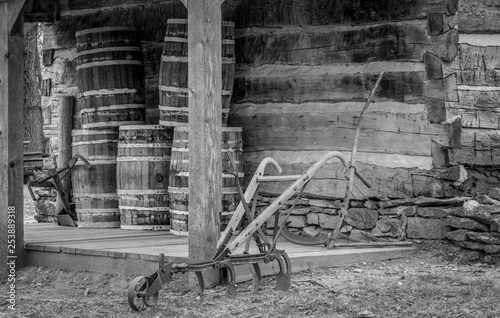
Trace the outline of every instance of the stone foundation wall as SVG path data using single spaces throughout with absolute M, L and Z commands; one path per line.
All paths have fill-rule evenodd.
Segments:
M 388 241 L 399 240 L 404 238 L 418 242 L 422 240 L 447 240 L 465 249 L 479 251 L 478 256 L 490 262 L 500 262 L 500 189 L 494 188 L 489 195 L 480 194 L 473 197 L 458 197 L 446 199 L 440 199 L 423 197 L 392 200 L 385 198 L 362 201 L 351 201 L 341 232 L 353 239 L 363 239 L 374 237 Z M 342 200 L 301 198 L 297 203 L 289 218 L 289 227 L 294 233 L 310 236 L 315 236 L 323 232 L 331 232 L 340 220 L 339 212 L 342 207 Z M 260 195 L 257 207 L 258 212 L 263 210 L 277 197 L 269 195 Z M 289 200 L 279 209 L 282 215 L 286 214 L 293 204 L 293 200 Z M 269 230 L 274 227 L 274 217 L 266 222 L 266 226 Z

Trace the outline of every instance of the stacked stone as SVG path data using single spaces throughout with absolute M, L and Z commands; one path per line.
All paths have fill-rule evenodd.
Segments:
M 466 197 L 460 197 L 448 199 L 440 199 L 423 197 L 391 200 L 383 197 L 364 201 L 356 200 L 350 202 L 350 207 L 347 211 L 345 223 L 341 229 L 341 233 L 349 235 L 352 239 L 364 239 L 375 237 L 382 239 L 394 239 L 403 237 L 416 240 L 438 240 L 447 239 L 446 235 L 451 230 L 447 222 L 461 207 L 457 208 L 456 204 L 462 204 L 472 198 Z M 289 224 L 288 228 L 295 233 L 310 236 L 316 236 L 322 233 L 330 233 L 336 226 L 340 220 L 339 212 L 342 208 L 343 200 L 314 199 L 300 198 L 288 219 Z M 259 213 L 274 200 L 273 196 L 260 195 L 257 206 Z M 281 215 L 286 215 L 293 204 L 293 199 L 284 203 L 280 211 Z M 266 223 L 268 230 L 274 227 L 274 218 L 270 218 Z
M 494 188 L 486 195 L 478 195 L 472 200 L 464 203 L 463 207 L 453 210 L 450 216 L 444 222 L 454 230 L 446 234 L 447 238 L 460 247 L 470 250 L 479 251 L 481 254 L 486 253 L 484 260 L 488 262 L 500 263 L 500 189 Z

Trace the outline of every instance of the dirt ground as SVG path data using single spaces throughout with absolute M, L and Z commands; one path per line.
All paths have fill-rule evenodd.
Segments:
M 302 272 L 292 275 L 292 288 L 287 292 L 274 291 L 275 280 L 273 276 L 265 278 L 258 294 L 251 292 L 251 282 L 238 284 L 236 297 L 227 297 L 224 285 L 206 291 L 203 299 L 196 299 L 186 279 L 181 277 L 166 284 L 161 292 L 157 307 L 140 313 L 132 311 L 127 302 L 127 286 L 134 277 L 76 272 L 34 267 L 27 267 L 17 273 L 16 300 L 15 310 L 9 310 L 7 298 L 8 284 L 4 281 L 0 282 L 2 293 L 0 297 L 0 317 L 79 317 L 231 317 L 254 318 L 279 317 L 306 317 L 359 318 L 366 317 L 389 318 L 438 317 L 469 318 L 500 318 L 500 267 L 478 262 L 463 261 L 463 254 L 453 245 L 424 243 L 416 245 L 417 249 L 406 257 L 382 262 L 361 263 L 350 266 Z M 25 222 L 34 222 L 34 206 L 31 200 L 25 200 Z
M 237 295 L 231 298 L 226 296 L 224 285 L 207 291 L 202 299 L 196 299 L 185 279 L 177 278 L 165 285 L 161 292 L 157 308 L 138 313 L 131 311 L 126 298 L 128 283 L 133 277 L 75 272 L 33 267 L 28 267 L 17 273 L 16 306 L 14 311 L 10 310 L 4 293 L 0 299 L 0 317 L 243 317 L 248 318 L 281 317 L 353 317 L 406 318 L 417 317 L 492 318 L 500 317 L 500 272 L 499 267 L 482 263 L 459 262 L 460 254 L 454 247 L 445 244 L 433 245 L 423 243 L 415 252 L 404 258 L 381 262 L 364 263 L 344 267 L 302 272 L 293 275 L 291 289 L 287 292 L 274 291 L 274 277 L 266 277 L 258 294 L 251 293 L 251 283 L 242 283 L 237 285 Z M 7 290 L 7 284 L 2 281 L 2 290 Z

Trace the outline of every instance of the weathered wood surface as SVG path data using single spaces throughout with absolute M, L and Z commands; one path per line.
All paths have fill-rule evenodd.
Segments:
M 375 101 L 387 100 L 414 103 L 421 103 L 425 101 L 422 95 L 423 83 L 423 64 L 403 63 L 386 63 L 376 64 L 372 68 L 372 64 L 348 66 L 337 65 L 331 66 L 289 66 L 285 65 L 263 66 L 254 68 L 240 67 L 236 70 L 233 101 L 237 103 L 250 102 L 257 103 L 286 101 L 296 103 L 312 101 L 329 101 L 333 102 L 350 101 L 361 101 L 366 99 L 376 80 L 378 68 L 385 67 L 387 71 L 374 97 Z
M 10 268 L 7 264 L 9 260 L 14 260 L 16 270 L 25 266 L 23 210 L 23 104 L 23 27 L 16 28 L 14 33 L 10 34 L 11 29 L 7 18 L 10 12 L 8 2 L 2 2 L 0 6 L 0 16 L 4 17 L 0 22 L 0 147 L 2 151 L 0 155 L 0 209 L 0 238 L 3 242 L 0 246 L 0 256 L 4 263 L 0 267 L 0 279 L 6 279 Z M 12 218 L 8 213 L 13 210 L 15 223 L 9 222 Z M 8 255 L 17 257 L 16 259 L 8 259 Z M 15 231 L 12 231 L 12 223 L 15 227 Z
M 236 21 L 238 27 L 285 25 L 322 25 L 342 23 L 349 24 L 369 23 L 392 20 L 426 19 L 428 11 L 450 15 L 456 12 L 458 5 L 458 0 L 431 0 L 401 1 L 381 0 L 355 1 L 343 0 L 339 1 L 319 0 L 280 0 L 276 1 L 266 0 L 227 0 L 223 6 L 224 18 Z
M 500 109 L 498 102 L 500 98 L 500 89 L 492 87 L 459 86 L 458 93 L 460 102 L 447 103 L 447 115 L 452 117 L 458 115 L 462 117 L 464 127 L 494 129 L 498 129 L 500 125 L 499 117 Z
M 450 162 L 476 166 L 483 166 L 500 165 L 500 130 L 496 129 L 481 129 L 464 128 L 462 133 L 461 140 L 462 148 L 450 150 Z
M 460 4 L 457 12 L 455 21 L 459 26 L 461 33 L 497 33 L 500 28 L 500 19 L 497 18 L 500 14 L 500 3 L 495 0 L 460 0 Z
M 116 178 L 116 166 L 118 135 L 118 131 L 114 130 L 75 130 L 72 132 L 73 140 L 73 155 L 79 154 L 86 158 L 91 164 L 90 169 L 80 162 L 73 168 L 72 175 L 73 195 L 79 222 L 79 227 L 120 227 L 120 216 L 118 206 L 118 198 L 116 190 L 117 185 Z
M 307 104 L 253 104 L 233 105 L 233 110 L 235 114 L 231 119 L 230 125 L 242 126 L 244 130 L 244 138 L 243 142 L 245 151 L 280 150 L 306 150 L 317 151 L 326 149 L 347 150 L 351 148 L 355 130 L 355 122 L 360 113 L 354 103 L 337 104 L 309 103 Z M 442 125 L 428 125 L 427 113 L 423 112 L 416 114 L 377 112 L 372 111 L 367 114 L 362 126 L 359 149 L 363 151 L 424 156 L 431 155 L 431 140 L 436 139 L 446 142 L 446 132 Z M 346 110 L 345 107 L 353 107 L 357 110 Z
M 356 26 L 340 25 L 309 27 L 302 28 L 298 27 L 278 28 L 250 28 L 239 31 L 236 35 L 236 54 L 238 63 L 264 64 L 269 63 L 304 64 L 359 63 L 366 62 L 394 60 L 395 61 L 422 61 L 423 52 L 430 51 L 444 60 L 453 60 L 458 50 L 458 31 L 454 29 L 436 36 L 426 36 L 426 24 L 424 20 L 411 21 L 386 23 Z
M 218 215 L 222 210 L 221 203 L 222 199 L 221 134 L 222 127 L 221 106 L 222 77 L 221 73 L 222 65 L 221 57 L 222 41 L 221 37 L 222 25 L 221 7 L 219 3 L 214 4 L 212 0 L 188 0 L 188 22 L 188 87 L 190 91 L 189 104 L 190 111 L 189 124 L 189 142 L 190 148 L 189 173 L 189 209 L 191 213 L 189 220 L 189 260 L 193 262 L 206 260 L 211 258 L 216 249 L 219 234 L 218 221 Z M 217 284 L 219 280 L 218 271 L 211 271 L 205 278 L 209 285 Z
M 500 46 L 489 46 L 485 41 L 484 46 L 477 46 L 461 43 L 459 46 L 459 50 L 458 59 L 446 67 L 446 71 L 450 73 L 453 72 L 457 73 L 457 81 L 459 85 L 486 86 L 500 86 Z

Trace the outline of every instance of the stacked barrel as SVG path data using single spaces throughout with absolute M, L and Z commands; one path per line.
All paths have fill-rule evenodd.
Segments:
M 169 202 L 167 190 L 169 181 L 168 177 L 173 135 L 173 130 L 156 125 L 128 125 L 119 127 L 118 157 L 117 162 L 117 191 L 119 199 L 119 207 L 121 215 L 121 229 L 147 230 L 168 230 L 170 221 L 169 216 Z
M 159 81 L 160 125 L 174 129 L 169 178 L 169 185 L 168 190 L 170 201 L 170 233 L 177 235 L 188 235 L 189 201 L 189 167 L 188 142 L 189 138 L 188 121 L 189 114 L 188 99 L 188 30 L 187 19 L 168 19 L 167 27 L 161 63 Z M 226 127 L 233 87 L 235 66 L 234 47 L 234 23 L 222 21 L 222 113 L 222 164 L 223 177 L 222 202 L 223 209 L 220 213 L 221 231 L 231 217 L 239 202 L 239 197 L 236 187 L 235 177 L 227 172 L 232 172 L 233 168 L 228 157 L 228 149 L 232 150 L 234 164 L 239 172 L 238 177 L 242 179 L 243 175 L 242 156 L 242 130 L 238 127 Z
M 160 83 L 159 87 L 160 97 L 159 95 L 160 124 L 168 127 L 187 126 L 189 109 L 188 108 L 188 40 L 187 19 L 169 19 L 167 22 L 167 28 L 161 61 L 159 81 Z M 227 118 L 230 106 L 234 80 L 235 60 L 234 54 L 235 50 L 234 45 L 234 23 L 222 21 L 222 122 L 223 126 L 227 126 Z
M 143 55 L 138 30 L 134 27 L 116 27 L 106 27 L 83 30 L 76 33 L 77 43 L 77 78 L 79 93 L 77 105 L 78 112 L 75 116 L 75 127 L 80 129 L 73 130 L 73 154 L 83 155 L 91 164 L 90 168 L 81 164 L 76 166 L 72 175 L 73 192 L 79 227 L 97 228 L 108 227 L 120 227 L 120 213 L 117 189 L 118 126 L 145 123 L 145 93 Z

